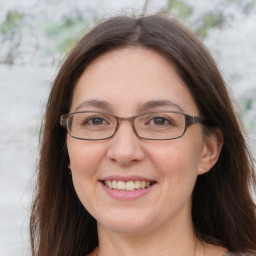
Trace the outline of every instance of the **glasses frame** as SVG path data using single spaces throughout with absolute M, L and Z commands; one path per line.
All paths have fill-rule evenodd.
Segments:
M 142 139 L 149 140 L 171 140 L 176 139 L 182 137 L 185 133 L 188 127 L 189 127 L 194 124 L 199 123 L 205 123 L 205 122 L 210 120 L 210 118 L 203 116 L 192 116 L 188 114 L 182 112 L 174 111 L 158 111 L 148 112 L 133 116 L 129 117 L 122 117 L 116 116 L 112 114 L 98 111 L 77 111 L 75 112 L 69 112 L 71 113 L 61 115 L 60 120 L 60 125 L 65 128 L 71 137 L 76 139 L 83 140 L 93 141 L 102 140 L 106 140 L 112 138 L 116 133 L 122 121 L 130 121 L 132 124 L 133 129 L 137 137 Z M 139 135 L 136 130 L 134 125 L 134 121 L 137 117 L 148 114 L 153 114 L 156 113 L 174 113 L 183 115 L 185 118 L 185 126 L 184 130 L 182 134 L 174 138 L 158 139 L 147 138 Z M 117 124 L 115 129 L 112 135 L 105 138 L 96 139 L 84 138 L 77 137 L 71 134 L 68 123 L 69 117 L 78 113 L 96 113 L 108 115 L 113 117 L 117 120 Z

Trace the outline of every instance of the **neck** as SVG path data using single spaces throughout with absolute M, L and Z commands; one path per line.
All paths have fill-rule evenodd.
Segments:
M 102 225 L 98 225 L 99 247 L 98 256 L 107 256 L 105 255 L 120 256 L 118 255 L 127 256 L 133 255 L 142 256 L 146 255 L 149 256 L 153 255 L 164 256 L 168 256 L 172 255 L 179 256 L 196 255 L 197 248 L 199 243 L 194 234 L 193 229 L 192 220 L 189 218 L 181 223 L 167 226 L 165 222 L 161 229 L 153 230 L 145 230 L 140 232 L 132 233 L 128 233 L 116 232 L 101 226 Z

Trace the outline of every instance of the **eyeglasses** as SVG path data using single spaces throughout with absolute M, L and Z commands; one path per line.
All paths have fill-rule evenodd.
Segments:
M 188 127 L 196 123 L 202 123 L 209 119 L 202 116 L 191 116 L 187 114 L 173 111 L 151 112 L 129 117 L 120 117 L 110 114 L 101 112 L 89 111 L 81 111 L 67 114 L 61 116 L 60 121 L 61 126 L 66 128 L 71 137 L 82 140 L 104 140 L 113 137 L 118 129 L 121 122 L 124 121 L 129 121 L 132 123 L 133 129 L 137 136 L 140 138 L 148 140 L 170 140 L 182 137 L 185 133 Z

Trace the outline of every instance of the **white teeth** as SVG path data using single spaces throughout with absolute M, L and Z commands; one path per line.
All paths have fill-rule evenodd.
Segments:
M 113 188 L 112 183 L 111 181 L 107 181 L 107 185 L 109 188 Z
M 135 186 L 133 181 L 128 181 L 126 184 L 126 190 L 130 190 L 130 191 L 134 190 Z
M 112 181 L 112 187 L 113 189 L 117 189 L 117 181 L 113 180 L 115 181 Z M 107 181 L 110 182 L 111 184 L 111 181 Z
M 108 180 L 103 183 L 108 187 L 112 189 L 119 190 L 123 190 L 132 191 L 136 189 L 144 189 L 150 186 L 150 182 L 148 181 L 127 181 L 129 182 L 120 181 L 112 180 L 114 181 Z
M 141 188 L 144 189 L 146 185 L 146 182 L 145 181 L 141 181 Z
M 140 181 L 135 181 L 135 189 L 140 189 Z
M 118 181 L 117 184 L 117 189 L 120 190 L 124 190 L 126 187 L 126 183 L 122 181 Z

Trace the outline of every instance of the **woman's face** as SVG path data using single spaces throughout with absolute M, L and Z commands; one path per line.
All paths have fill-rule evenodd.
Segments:
M 97 221 L 100 228 L 106 229 L 117 232 L 130 233 L 154 231 L 158 229 L 190 222 L 191 218 L 191 195 L 198 175 L 203 173 L 210 168 L 209 155 L 209 149 L 200 124 L 195 124 L 188 128 L 184 136 L 175 140 L 153 141 L 141 139 L 136 136 L 129 121 L 122 121 L 114 137 L 106 140 L 94 141 L 79 140 L 67 136 L 67 144 L 74 186 L 78 196 L 84 206 Z M 162 56 L 152 50 L 136 47 L 130 47 L 109 52 L 93 61 L 84 71 L 75 87 L 70 112 L 77 111 L 94 111 L 107 112 L 120 117 L 127 117 L 153 111 L 182 111 L 194 116 L 200 115 L 194 100 L 172 65 Z M 122 185 L 129 182 L 143 187 L 144 182 L 150 181 L 151 186 L 131 191 L 112 189 L 103 184 L 113 180 L 120 181 Z

